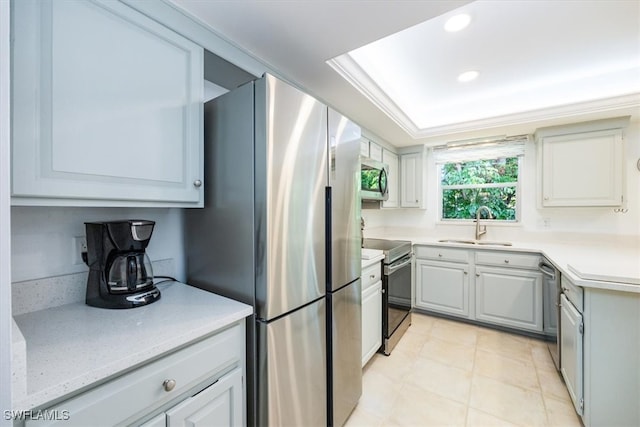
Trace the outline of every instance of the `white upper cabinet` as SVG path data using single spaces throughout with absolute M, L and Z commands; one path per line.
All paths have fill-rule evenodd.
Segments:
M 401 194 L 400 206 L 404 208 L 425 208 L 424 184 L 425 172 L 423 171 L 424 165 L 424 154 L 421 152 L 415 153 L 400 154 L 400 168 L 401 178 L 400 180 Z
M 398 155 L 388 150 L 383 148 L 382 153 L 382 162 L 388 165 L 387 181 L 388 185 L 388 199 L 382 202 L 382 208 L 397 208 L 399 205 L 399 160 Z
M 612 121 L 598 121 L 584 127 L 584 131 L 577 125 L 565 131 L 563 127 L 553 128 L 536 133 L 539 147 L 541 203 L 542 207 L 595 206 L 623 206 L 624 151 L 622 126 L 627 122 L 618 120 Z
M 363 157 L 368 158 L 370 153 L 369 146 L 369 140 L 365 138 L 361 138 L 360 143 L 360 155 Z
M 382 147 L 374 142 L 370 141 L 369 144 L 369 157 L 374 160 L 382 162 L 383 161 L 382 154 Z
M 124 4 L 116 1 L 18 1 L 14 3 L 13 38 L 13 94 L 12 203 L 18 205 L 170 206 L 202 206 L 203 182 L 202 140 L 203 48 Z

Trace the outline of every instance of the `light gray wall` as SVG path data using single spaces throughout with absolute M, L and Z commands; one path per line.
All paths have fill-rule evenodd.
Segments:
M 12 397 L 11 385 L 12 381 L 12 364 L 11 357 L 12 353 L 11 338 L 12 319 L 10 315 L 11 311 L 11 290 L 10 281 L 11 277 L 10 262 L 11 257 L 9 236 L 10 224 L 10 96 L 10 63 L 9 59 L 10 39 L 9 29 L 10 15 L 10 3 L 6 1 L 0 1 L 0 409 L 4 410 L 11 409 Z M 12 426 L 12 421 L 2 416 L 0 420 L 0 426 Z
M 11 234 L 12 268 L 12 282 L 16 282 L 70 274 L 88 270 L 87 265 L 73 265 L 73 236 L 85 236 L 84 221 L 94 221 L 128 219 L 145 219 L 157 221 L 147 252 L 152 261 L 173 258 L 176 268 L 176 273 L 178 280 L 184 280 L 184 259 L 182 221 L 182 209 L 174 208 L 91 208 L 69 207 L 12 207 L 11 212 L 12 219 Z

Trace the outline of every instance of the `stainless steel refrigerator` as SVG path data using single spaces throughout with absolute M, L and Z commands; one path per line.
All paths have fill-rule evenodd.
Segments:
M 331 350 L 342 348 L 333 344 L 332 321 L 341 318 L 330 306 L 335 303 L 337 310 L 355 311 L 355 299 L 327 298 L 327 288 L 331 286 L 331 213 L 329 179 L 328 109 L 320 102 L 270 75 L 266 75 L 205 104 L 205 208 L 188 210 L 185 214 L 185 243 L 188 283 L 253 305 L 255 314 L 247 322 L 247 424 L 265 426 L 290 425 L 321 426 L 332 424 L 333 402 L 337 400 L 330 386 L 336 383 L 327 376 L 343 368 L 333 368 Z
M 329 387 L 331 391 L 329 398 L 329 420 L 332 426 L 342 426 L 356 405 L 362 393 L 362 383 L 361 356 L 362 352 L 361 321 L 361 234 L 360 221 L 361 217 L 360 184 L 360 145 L 361 131 L 360 127 L 335 111 L 328 109 L 329 128 L 330 168 L 329 172 L 330 198 L 330 210 L 328 216 L 331 230 L 329 250 L 329 280 L 327 290 L 328 324 L 328 341 L 330 360 L 328 367 Z

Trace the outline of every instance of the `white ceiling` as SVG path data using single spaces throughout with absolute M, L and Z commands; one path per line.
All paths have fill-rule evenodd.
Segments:
M 397 146 L 499 134 L 529 133 L 542 126 L 629 114 L 640 117 L 640 0 L 533 1 L 383 0 L 214 0 L 171 0 L 177 5 L 207 24 L 216 32 L 318 98 L 350 117 L 372 133 Z M 325 62 L 376 41 L 348 57 L 362 77 L 355 87 Z M 473 18 L 467 29 L 451 34 L 441 30 L 444 20 L 459 11 L 467 11 Z M 469 69 L 478 69 L 481 75 L 474 81 L 461 85 L 455 80 L 458 74 Z M 370 54 L 373 49 L 381 49 L 383 60 Z

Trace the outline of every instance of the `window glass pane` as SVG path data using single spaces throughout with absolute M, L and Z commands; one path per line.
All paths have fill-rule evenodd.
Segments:
M 446 163 L 442 167 L 441 185 L 463 185 L 486 184 L 496 183 L 517 182 L 518 178 L 518 157 L 512 157 L 510 158 L 492 159 L 472 161 L 461 163 Z
M 478 207 L 484 205 L 490 208 L 494 219 L 516 221 L 516 187 L 495 187 L 493 188 L 478 188 L 456 189 L 448 189 L 442 190 L 442 219 L 475 219 L 476 213 Z
M 369 191 L 376 191 L 380 188 L 380 184 L 385 185 L 384 176 L 380 179 L 380 170 L 370 169 L 368 170 L 362 170 L 361 175 L 361 186 L 362 190 Z

